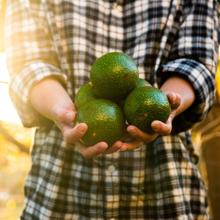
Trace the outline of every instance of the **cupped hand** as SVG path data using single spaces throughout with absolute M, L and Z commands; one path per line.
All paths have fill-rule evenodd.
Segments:
M 174 118 L 176 115 L 178 107 L 180 106 L 181 100 L 180 96 L 176 93 L 171 92 L 166 94 L 168 98 L 171 108 L 172 109 L 167 121 L 164 123 L 160 121 L 156 120 L 151 123 L 151 126 L 154 132 L 155 133 L 151 134 L 141 131 L 140 129 L 133 125 L 128 125 L 127 130 L 128 136 L 130 136 L 129 141 L 124 141 L 121 148 L 121 151 L 132 150 L 133 150 L 139 147 L 145 143 L 149 143 L 156 139 L 159 135 L 168 135 L 171 133 L 172 129 L 172 122 Z
M 108 154 L 113 153 L 121 149 L 123 143 L 120 141 L 116 141 L 110 148 L 106 142 L 100 142 L 92 146 L 86 146 L 82 144 L 81 140 L 85 134 L 88 128 L 87 124 L 83 123 L 79 123 L 75 125 L 74 126 L 74 121 L 76 117 L 77 112 L 73 109 L 65 109 L 59 110 L 58 109 L 53 111 L 57 113 L 55 113 L 55 120 L 54 118 L 55 123 L 59 128 L 61 131 L 63 135 L 64 141 L 69 144 L 76 144 L 80 153 L 86 158 L 89 159 L 93 157 L 97 156 L 101 154 Z

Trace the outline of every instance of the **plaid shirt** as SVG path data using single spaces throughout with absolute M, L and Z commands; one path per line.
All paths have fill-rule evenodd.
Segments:
M 21 219 L 29 220 L 38 219 L 81 219 L 204 219 L 208 219 L 206 189 L 194 162 L 189 130 L 193 124 L 203 118 L 213 104 L 215 91 L 214 78 L 217 55 L 217 17 L 216 2 L 212 0 L 130 0 L 126 1 L 88 0 L 37 0 L 8 0 L 6 34 L 8 67 L 11 74 L 10 94 L 24 125 L 29 127 L 38 126 L 32 153 L 32 167 L 27 178 L 25 189 L 26 201 L 25 206 Z M 165 80 L 174 74 L 184 78 L 190 82 L 194 89 L 196 96 L 194 104 L 186 111 L 175 119 L 172 135 L 158 138 L 153 142 L 131 152 L 118 152 L 111 155 L 103 155 L 91 160 L 84 159 L 73 146 L 69 146 L 64 142 L 60 131 L 51 121 L 50 123 L 33 109 L 28 99 L 30 88 L 37 82 L 47 77 L 54 77 L 64 85 L 72 99 L 80 86 L 88 80 L 90 68 L 96 58 L 109 51 L 122 51 L 132 57 L 138 66 L 141 78 L 145 78 L 152 84 L 159 87 Z

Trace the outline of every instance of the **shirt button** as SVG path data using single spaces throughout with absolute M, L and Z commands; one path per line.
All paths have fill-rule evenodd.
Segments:
M 108 168 L 108 171 L 112 173 L 113 172 L 116 170 L 114 165 L 110 165 Z

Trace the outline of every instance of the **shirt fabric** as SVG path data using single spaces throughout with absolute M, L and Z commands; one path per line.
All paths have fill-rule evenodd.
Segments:
M 26 181 L 25 190 L 26 202 L 21 218 L 27 220 L 40 219 L 44 220 L 51 219 L 92 219 L 188 219 L 209 219 L 207 206 L 206 189 L 195 163 L 189 129 L 206 115 L 214 101 L 215 93 L 214 75 L 216 66 L 217 52 L 217 18 L 216 2 L 211 0 L 129 0 L 125 1 L 87 0 L 8 0 L 7 13 L 6 35 L 8 67 L 11 75 L 10 94 L 24 125 L 28 127 L 37 126 L 34 145 L 32 151 L 32 166 Z M 196 99 L 193 105 L 173 121 L 173 135 L 159 137 L 154 141 L 133 151 L 125 152 L 119 152 L 109 155 L 102 155 L 90 160 L 83 158 L 76 148 L 65 143 L 59 130 L 54 123 L 50 122 L 35 111 L 30 104 L 28 97 L 30 88 L 45 77 L 54 77 L 63 84 L 72 100 L 81 85 L 88 81 L 91 66 L 97 58 L 110 51 L 121 51 L 133 58 L 140 72 L 139 76 L 147 80 L 157 88 L 169 77 L 175 75 L 182 77 L 190 82 L 196 94 Z

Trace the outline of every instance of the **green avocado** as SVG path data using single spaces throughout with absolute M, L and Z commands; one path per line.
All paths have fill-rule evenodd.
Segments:
M 166 95 L 160 90 L 156 88 L 147 86 L 148 87 L 139 87 L 133 90 L 127 97 L 124 104 L 124 112 L 126 119 L 128 123 L 136 126 L 144 132 L 153 133 L 151 126 L 152 121 L 157 120 L 159 120 L 163 122 L 166 122 L 171 112 L 171 108 L 168 100 Z
M 115 101 L 121 100 L 125 98 L 128 94 L 131 91 L 135 88 L 136 82 L 138 78 L 138 69 L 136 65 L 132 59 L 124 53 L 118 52 L 111 52 L 105 54 L 97 59 L 94 63 L 91 68 L 90 75 L 90 79 L 93 85 L 94 94 L 101 98 L 109 99 Z
M 143 87 L 148 86 L 152 86 L 149 82 L 144 79 L 140 78 L 136 81 L 136 85 L 135 88 Z
M 80 87 L 77 93 L 76 92 L 75 101 L 75 105 L 77 108 L 77 109 L 79 108 L 86 103 L 91 100 L 93 100 L 97 98 L 93 92 L 92 87 L 93 87 L 91 82 L 88 82 L 86 83 Z
M 81 140 L 84 145 L 90 146 L 102 141 L 106 141 L 110 147 L 114 142 L 118 140 L 123 136 L 125 129 L 125 121 L 122 110 L 118 105 L 113 102 L 109 100 L 103 99 L 95 99 L 91 100 L 79 108 L 76 121 L 79 123 L 83 122 L 88 125 L 88 129 L 86 133 Z

